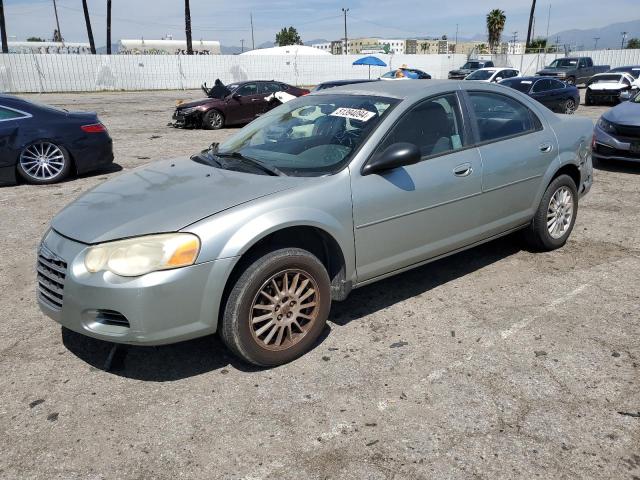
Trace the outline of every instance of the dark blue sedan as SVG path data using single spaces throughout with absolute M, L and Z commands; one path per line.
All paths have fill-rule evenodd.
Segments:
M 567 114 L 573 114 L 578 108 L 580 101 L 580 95 L 577 87 L 550 77 L 519 77 L 502 80 L 500 84 L 521 91 L 544 105 L 555 112 Z
M 18 177 L 31 184 L 47 184 L 59 182 L 73 173 L 81 174 L 112 163 L 113 159 L 112 141 L 106 129 L 95 113 L 83 112 L 71 112 L 7 95 L 0 95 L 0 185 L 16 184 Z

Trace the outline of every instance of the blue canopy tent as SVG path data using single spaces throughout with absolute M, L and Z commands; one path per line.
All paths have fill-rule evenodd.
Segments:
M 385 62 L 378 58 L 374 56 L 367 56 L 353 62 L 353 65 L 367 65 L 369 68 L 369 80 L 371 77 L 370 72 L 371 66 L 380 66 L 384 67 L 388 65 Z

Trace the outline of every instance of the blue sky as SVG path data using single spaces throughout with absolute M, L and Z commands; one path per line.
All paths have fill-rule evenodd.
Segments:
M 525 39 L 531 0 L 346 0 L 338 2 L 331 0 L 236 0 L 232 1 L 206 0 L 191 0 L 193 39 L 219 40 L 225 45 L 240 45 L 240 39 L 245 39 L 245 47 L 251 43 L 249 15 L 253 11 L 256 44 L 274 40 L 275 34 L 282 26 L 294 25 L 305 41 L 318 38 L 337 39 L 344 35 L 341 7 L 349 7 L 348 22 L 349 36 L 382 36 L 390 38 L 403 38 L 415 36 L 455 36 L 457 23 L 461 37 L 470 37 L 485 32 L 485 15 L 492 8 L 504 9 L 508 20 L 504 35 L 510 37 L 517 30 L 519 39 Z M 112 0 L 112 38 L 114 42 L 121 38 L 158 38 L 170 33 L 177 39 L 184 39 L 184 2 L 180 0 Z M 582 29 L 604 26 L 611 23 L 625 21 L 638 17 L 640 0 L 552 0 L 550 33 L 576 28 Z M 30 36 L 51 37 L 55 24 L 51 0 L 4 0 L 8 34 L 11 39 L 23 40 Z M 81 0 L 57 0 L 62 33 L 66 41 L 87 41 Z M 97 47 L 105 45 L 106 0 L 88 0 Z M 546 33 L 549 1 L 539 0 L 536 15 L 536 33 Z

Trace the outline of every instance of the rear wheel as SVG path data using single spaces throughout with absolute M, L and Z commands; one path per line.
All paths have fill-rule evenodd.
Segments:
M 17 171 L 22 178 L 29 183 L 36 184 L 50 184 L 58 182 L 62 180 L 68 176 L 71 169 L 71 163 L 70 158 L 65 148 L 49 141 L 41 140 L 33 143 L 24 148 L 20 154 L 17 167 Z
M 230 349 L 245 361 L 260 366 L 275 366 L 289 362 L 307 352 L 313 345 L 325 326 L 331 304 L 329 276 L 322 263 L 312 254 L 302 249 L 288 248 L 274 251 L 257 259 L 247 267 L 237 280 L 229 293 L 224 311 L 220 333 L 223 341 Z
M 570 98 L 564 102 L 562 109 L 563 114 L 574 114 L 577 109 L 577 105 L 574 99 Z
M 219 111 L 215 110 L 209 110 L 203 117 L 202 124 L 204 129 L 214 130 L 221 129 L 224 125 L 224 116 Z
M 530 225 L 524 233 L 527 241 L 534 249 L 549 251 L 562 247 L 569 238 L 575 222 L 578 209 L 578 197 L 577 188 L 572 178 L 567 175 L 560 175 L 552 181 L 545 191 L 535 215 Z

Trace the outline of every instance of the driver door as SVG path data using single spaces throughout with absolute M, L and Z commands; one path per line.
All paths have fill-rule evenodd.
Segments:
M 416 164 L 362 176 L 361 171 L 351 170 L 357 275 L 359 282 L 370 280 L 456 249 L 471 242 L 479 218 L 474 207 L 475 197 L 481 193 L 482 166 L 477 148 L 467 148 L 471 141 L 465 130 L 459 98 L 455 92 L 427 99 L 412 107 L 398 121 L 378 147 L 374 155 L 395 143 L 406 142 L 416 144 L 422 152 L 422 160 Z
M 246 83 L 241 86 L 235 91 L 233 96 L 228 100 L 230 103 L 229 108 L 230 106 L 228 117 L 229 123 L 248 123 L 255 118 L 260 95 L 258 86 L 258 82 L 253 82 L 249 83 Z

